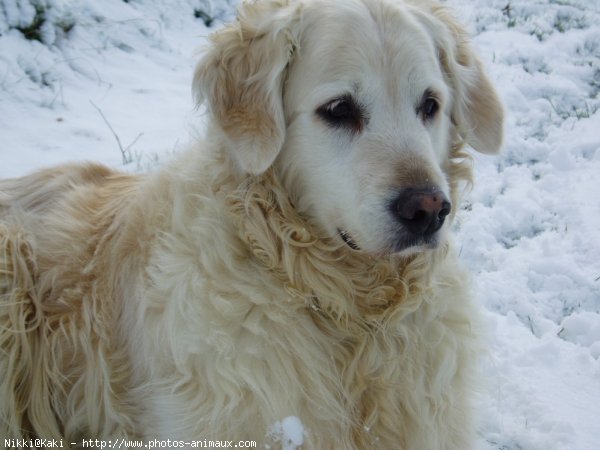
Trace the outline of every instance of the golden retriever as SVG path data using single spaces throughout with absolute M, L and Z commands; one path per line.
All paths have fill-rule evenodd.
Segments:
M 496 153 L 501 146 L 503 111 L 495 92 L 460 27 L 440 4 L 415 0 L 261 0 L 240 5 L 238 20 L 215 33 L 196 70 L 192 86 L 197 100 L 207 105 L 209 124 L 206 138 L 153 175 L 131 176 L 96 165 L 64 166 L 0 182 L 0 437 L 12 439 L 61 439 L 66 447 L 86 439 L 141 439 L 166 447 L 167 440 L 191 447 L 194 440 L 256 441 L 259 448 L 465 450 L 472 448 L 473 428 L 470 402 L 475 364 L 480 348 L 478 317 L 447 232 L 471 168 L 464 144 L 484 153 Z M 302 423 L 301 437 L 289 442 L 281 420 L 291 417 Z

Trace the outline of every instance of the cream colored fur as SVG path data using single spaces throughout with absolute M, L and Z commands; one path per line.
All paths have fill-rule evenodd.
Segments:
M 438 180 L 455 204 L 470 172 L 464 141 L 481 151 L 496 152 L 501 144 L 502 110 L 490 84 L 456 24 L 440 6 L 387 0 L 309 1 L 265 0 L 242 5 L 238 21 L 216 33 L 197 70 L 193 85 L 198 99 L 207 102 L 210 118 L 208 137 L 157 173 L 145 176 L 124 175 L 96 165 L 66 166 L 0 182 L 0 437 L 64 439 L 66 443 L 89 439 L 256 440 L 260 446 L 282 447 L 269 428 L 287 416 L 298 416 L 305 429 L 303 449 L 468 450 L 474 432 L 470 399 L 479 341 L 478 309 L 469 298 L 468 283 L 445 232 L 438 248 L 394 253 L 366 238 L 372 229 L 386 230 L 387 219 L 374 214 L 368 228 L 348 210 L 338 216 L 352 222 L 362 250 L 352 250 L 330 227 L 326 202 L 337 199 L 374 209 L 386 191 L 382 184 L 429 176 Z M 332 55 L 320 60 L 324 72 L 314 66 L 318 42 L 343 44 L 355 31 L 362 53 L 371 57 L 378 51 L 370 47 L 377 33 L 392 59 L 421 59 L 444 95 L 444 116 L 432 126 L 416 127 L 402 105 L 411 88 L 395 93 L 396 101 L 374 89 L 363 88 L 373 96 L 372 128 L 347 146 L 353 155 L 392 147 L 401 134 L 423 140 L 421 156 L 399 147 L 384 158 L 367 157 L 372 177 L 364 176 L 364 158 L 352 157 L 353 179 L 373 195 L 345 200 L 352 183 L 328 167 L 317 169 L 345 192 L 310 191 L 310 144 L 336 161 L 341 150 L 328 142 L 330 133 L 302 103 L 330 93 L 321 85 L 328 67 L 339 65 L 360 79 L 360 65 L 352 72 Z M 395 50 L 399 23 L 423 36 Z M 393 88 L 395 77 L 384 60 L 373 70 Z M 394 118 L 400 134 L 377 131 L 377 122 Z M 345 21 L 345 35 L 336 35 L 335 20 Z

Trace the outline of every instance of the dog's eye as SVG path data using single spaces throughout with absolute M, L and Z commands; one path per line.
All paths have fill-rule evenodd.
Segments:
M 439 102 L 438 100 L 431 91 L 427 91 L 424 95 L 421 104 L 418 109 L 418 112 L 421 116 L 424 121 L 428 121 L 433 119 L 436 115 L 439 110 Z
M 315 113 L 330 126 L 336 128 L 345 128 L 355 133 L 362 131 L 364 125 L 365 117 L 362 107 L 349 95 L 332 100 L 319 107 Z

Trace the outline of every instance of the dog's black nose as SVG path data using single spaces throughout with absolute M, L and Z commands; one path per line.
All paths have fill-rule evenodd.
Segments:
M 443 193 L 438 188 L 425 188 L 421 189 L 409 188 L 402 191 L 393 205 L 393 211 L 398 219 L 407 230 L 411 233 L 418 236 L 427 236 L 436 232 L 442 227 L 446 217 L 451 213 L 451 204 Z

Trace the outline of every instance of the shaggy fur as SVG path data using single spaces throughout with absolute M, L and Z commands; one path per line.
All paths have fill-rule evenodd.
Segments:
M 207 101 L 210 120 L 207 138 L 156 173 L 142 177 L 121 174 L 97 165 L 66 166 L 0 182 L 0 437 L 62 439 L 66 444 L 87 439 L 256 440 L 260 446 L 283 447 L 271 425 L 289 416 L 298 416 L 304 427 L 304 449 L 409 449 L 413 450 L 470 449 L 473 429 L 470 399 L 474 366 L 479 349 L 477 309 L 471 301 L 444 226 L 435 245 L 391 251 L 390 220 L 381 207 L 396 185 L 434 180 L 457 208 L 459 192 L 471 175 L 464 142 L 483 152 L 496 152 L 501 142 L 502 111 L 495 94 L 459 28 L 446 11 L 434 4 L 379 0 L 265 0 L 242 5 L 238 21 L 215 34 L 196 72 L 193 85 L 199 101 Z M 353 55 L 341 60 L 326 54 L 327 45 L 343 46 L 354 30 L 361 57 L 382 57 L 373 69 L 387 78 L 351 92 L 371 98 L 369 122 L 356 133 L 326 127 L 303 102 L 329 100 L 341 81 L 322 84 L 327 70 L 351 75 L 346 93 L 359 83 L 351 77 L 368 66 L 347 66 Z M 426 68 L 441 99 L 440 118 L 424 123 L 406 99 L 421 90 L 416 79 L 395 83 L 393 68 L 411 67 L 411 61 L 420 61 L 414 69 Z M 338 144 L 352 155 L 350 178 L 315 158 L 343 161 Z M 342 220 L 359 248 L 350 248 L 331 221 Z M 343 207 L 333 216 L 327 215 L 339 202 Z M 369 196 L 351 195 L 353 189 L 369 192 Z M 336 19 L 344 24 L 342 36 L 335 26 Z M 384 53 L 373 51 L 378 41 Z M 326 68 L 320 73 L 315 60 Z

